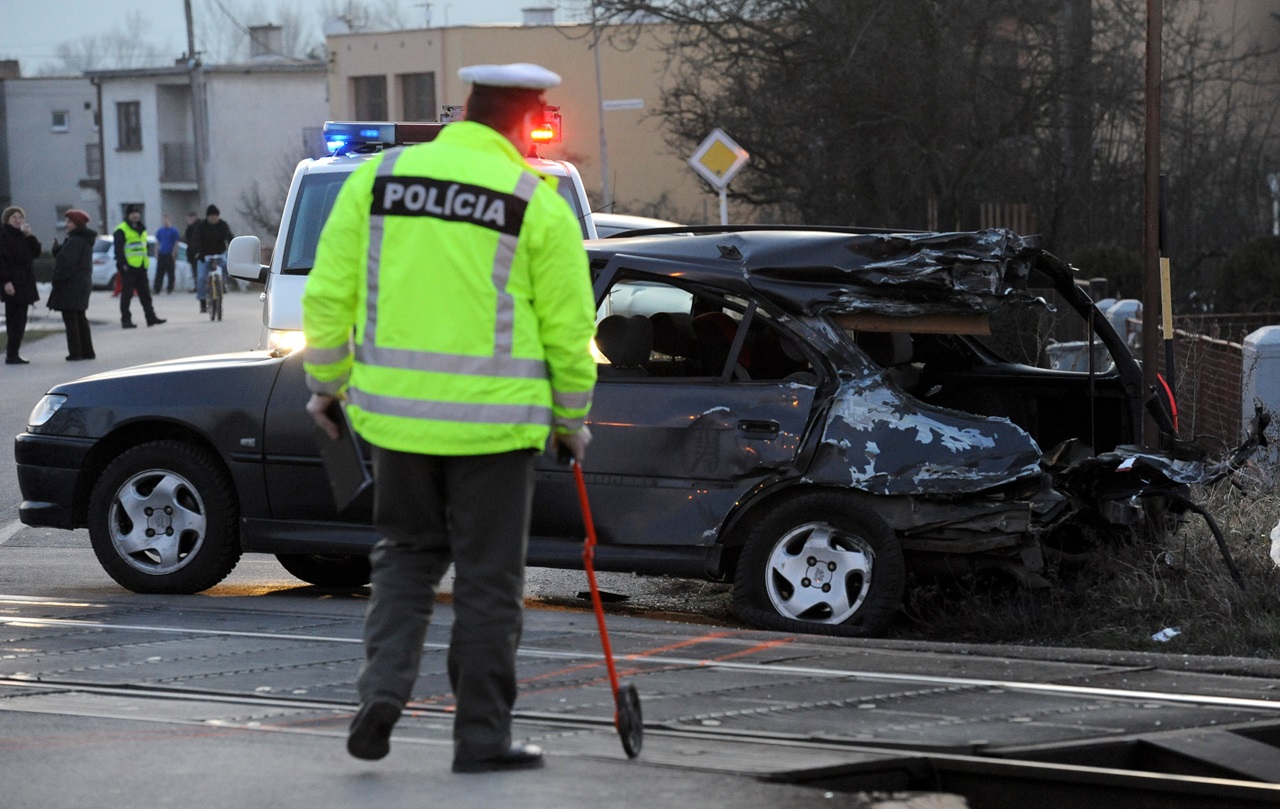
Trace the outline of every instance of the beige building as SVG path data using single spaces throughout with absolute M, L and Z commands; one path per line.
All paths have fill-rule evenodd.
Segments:
M 382 120 L 435 120 L 442 105 L 464 105 L 467 89 L 457 78 L 457 68 L 476 63 L 535 62 L 562 74 L 565 83 L 548 93 L 548 103 L 562 107 L 564 141 L 538 150 L 542 157 L 572 161 L 581 173 L 593 206 L 605 206 L 602 168 L 607 160 L 615 212 L 663 217 L 693 224 L 719 221 L 718 198 L 687 164 L 688 154 L 675 154 L 664 140 L 659 121 L 651 115 L 659 107 L 664 55 L 659 46 L 660 25 L 606 30 L 601 42 L 599 67 L 602 92 L 598 97 L 591 25 L 544 25 L 454 27 L 328 36 L 330 115 L 335 119 Z M 607 150 L 601 148 L 600 128 L 603 115 Z M 731 204 L 730 219 L 738 222 L 737 212 Z

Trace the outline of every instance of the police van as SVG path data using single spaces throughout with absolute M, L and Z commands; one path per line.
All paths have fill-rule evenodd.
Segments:
M 295 170 L 282 214 L 277 243 L 268 265 L 261 265 L 261 240 L 252 235 L 234 238 L 228 248 L 228 271 L 235 278 L 264 284 L 263 327 L 258 347 L 286 354 L 303 346 L 301 301 L 307 276 L 314 263 L 319 236 L 343 182 L 359 166 L 387 148 L 433 140 L 446 123 L 362 122 L 325 122 L 323 132 L 329 154 L 322 158 L 302 160 Z M 531 156 L 526 158 L 533 169 L 558 179 L 557 189 L 578 218 L 584 240 L 597 237 L 581 175 L 571 163 Z M 548 124 L 532 133 L 535 144 L 559 142 L 559 115 L 549 107 Z

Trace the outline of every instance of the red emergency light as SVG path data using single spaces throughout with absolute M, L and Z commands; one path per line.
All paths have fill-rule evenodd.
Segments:
M 542 124 L 534 128 L 529 135 L 535 144 L 540 144 L 558 143 L 562 141 L 562 119 L 558 106 L 545 106 L 544 111 L 544 120 Z

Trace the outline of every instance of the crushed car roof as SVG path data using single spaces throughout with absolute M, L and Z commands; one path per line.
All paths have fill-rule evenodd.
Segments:
M 753 289 L 791 312 L 807 313 L 875 311 L 886 314 L 911 315 L 992 311 L 1015 299 L 1025 302 L 1033 299 L 1025 290 L 1032 267 L 1069 269 L 1037 246 L 1033 240 L 1003 229 L 951 233 L 870 231 L 851 229 L 772 227 L 739 228 L 666 228 L 629 238 L 588 243 L 588 250 L 597 267 L 612 261 L 633 269 L 648 270 L 731 288 Z

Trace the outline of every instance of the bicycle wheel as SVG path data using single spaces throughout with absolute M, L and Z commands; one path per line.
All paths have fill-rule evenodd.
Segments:
M 218 271 L 216 268 L 210 272 L 209 283 L 209 315 L 211 321 L 217 320 L 221 320 L 222 300 L 223 295 L 222 282 Z

